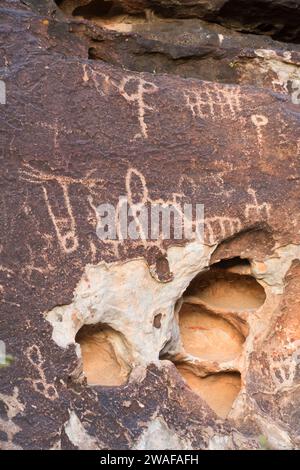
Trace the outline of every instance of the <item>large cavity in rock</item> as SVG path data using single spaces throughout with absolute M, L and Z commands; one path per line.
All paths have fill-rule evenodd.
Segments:
M 85 325 L 79 330 L 76 336 L 76 342 L 80 344 L 82 356 L 83 369 L 89 385 L 119 386 L 126 382 L 130 369 L 122 357 L 126 348 L 125 341 L 121 334 L 104 324 L 99 324 L 93 325 Z
M 184 293 L 182 300 L 182 305 L 178 313 L 182 347 L 183 353 L 174 359 L 177 368 L 189 387 L 196 393 L 200 395 L 219 416 L 225 418 L 231 410 L 233 403 L 241 389 L 241 373 L 239 360 L 243 352 L 245 337 L 248 333 L 249 328 L 245 327 L 247 315 L 251 315 L 261 307 L 266 297 L 264 289 L 251 274 L 251 267 L 249 261 L 235 258 L 212 265 L 208 271 L 203 272 L 196 276 Z
M 178 366 L 178 369 L 190 388 L 204 399 L 210 407 L 214 410 L 216 414 L 223 418 L 226 418 L 231 409 L 236 398 L 240 391 L 241 385 L 241 381 L 240 374 L 236 372 L 226 373 L 217 373 L 203 378 L 186 369 L 182 366 Z
M 217 264 L 211 268 L 209 272 L 202 273 L 194 279 L 185 294 L 186 299 L 198 303 L 205 304 L 214 309 L 220 309 L 230 311 L 237 311 L 254 310 L 258 308 L 264 303 L 265 297 L 265 293 L 263 288 L 252 276 L 247 274 L 247 266 L 242 264 L 232 265 L 228 264 Z
M 205 360 L 220 361 L 230 360 L 238 356 L 241 351 L 244 338 L 240 332 L 226 320 L 214 314 L 208 313 L 205 309 L 200 306 L 186 303 L 184 303 L 180 312 L 179 321 L 182 341 L 185 351 L 190 354 L 201 358 Z

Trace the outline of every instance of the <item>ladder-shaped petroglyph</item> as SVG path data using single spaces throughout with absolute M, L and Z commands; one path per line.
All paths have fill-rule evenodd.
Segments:
M 79 184 L 87 187 L 91 194 L 95 194 L 101 184 L 102 180 L 90 176 L 91 173 L 84 178 L 78 179 L 67 176 L 58 175 L 49 173 L 37 169 L 26 162 L 20 170 L 20 177 L 24 180 L 34 184 L 41 184 L 43 195 L 50 218 L 54 227 L 57 238 L 63 251 L 68 254 L 77 250 L 79 243 L 76 231 L 76 223 L 70 198 L 69 189 L 72 184 Z M 62 194 L 62 198 L 65 215 L 60 215 L 56 214 L 50 197 L 51 189 L 51 184 L 54 183 L 60 187 Z
M 239 218 L 235 217 L 216 216 L 214 217 L 205 218 L 203 222 L 204 223 L 205 231 L 207 234 L 207 239 L 209 244 L 213 244 L 216 243 L 217 239 L 223 239 L 228 238 L 241 231 L 242 227 L 241 221 Z
M 145 121 L 145 117 L 146 111 L 153 111 L 153 107 L 145 102 L 146 95 L 150 95 L 157 92 L 158 88 L 156 85 L 139 77 L 130 76 L 128 77 L 124 77 L 121 82 L 119 88 L 121 95 L 125 98 L 128 103 L 134 103 L 137 108 L 139 127 L 140 125 L 140 132 L 134 137 L 136 138 L 140 137 L 147 138 L 148 136 L 148 130 L 147 125 Z
M 58 398 L 58 393 L 54 384 L 48 384 L 43 367 L 44 361 L 42 355 L 38 346 L 33 344 L 32 346 L 28 347 L 25 353 L 27 358 L 36 371 L 38 375 L 38 379 L 29 378 L 25 379 L 33 385 L 34 390 L 42 395 L 48 399 L 52 401 Z
M 218 86 L 206 84 L 201 89 L 197 88 L 186 90 L 184 93 L 187 107 L 191 112 L 194 118 L 198 117 L 205 119 L 219 120 L 220 118 L 229 119 L 235 119 L 242 109 L 240 88 L 231 86 Z

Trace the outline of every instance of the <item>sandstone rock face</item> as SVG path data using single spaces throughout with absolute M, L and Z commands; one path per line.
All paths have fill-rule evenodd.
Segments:
M 218 449 L 299 448 L 300 278 L 299 160 L 300 146 L 299 2 L 272 0 L 254 1 L 248 9 L 242 0 L 196 2 L 158 0 L 72 1 L 0 0 L 0 80 L 3 99 L 0 104 L 1 162 L 1 199 L 0 340 L 14 360 L 0 370 L 0 448 L 5 449 Z M 98 205 L 110 203 L 121 212 L 120 196 L 126 197 L 135 223 L 138 204 L 204 204 L 203 238 L 142 237 L 101 239 Z

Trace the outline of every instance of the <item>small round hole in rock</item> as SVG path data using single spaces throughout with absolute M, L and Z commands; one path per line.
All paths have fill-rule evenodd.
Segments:
M 113 329 L 109 325 L 99 323 L 95 325 L 84 325 L 78 332 L 76 336 L 75 341 L 80 344 L 82 356 L 83 369 L 89 385 L 120 386 L 126 382 L 131 369 L 129 364 L 130 362 L 130 357 L 125 339 L 122 334 Z

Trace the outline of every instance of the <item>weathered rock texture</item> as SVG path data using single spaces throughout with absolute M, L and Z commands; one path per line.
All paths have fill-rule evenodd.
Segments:
M 207 449 L 259 449 L 263 444 L 271 448 L 298 448 L 300 444 L 299 410 L 300 284 L 299 154 L 300 144 L 299 2 L 270 0 L 251 2 L 249 9 L 242 0 L 195 2 L 158 0 L 70 1 L 0 0 L 0 79 L 6 83 L 7 104 L 0 105 L 1 161 L 1 263 L 0 278 L 1 324 L 0 337 L 15 360 L 9 367 L 0 368 L 0 446 L 4 449 L 145 449 L 154 448 Z M 117 206 L 121 195 L 127 196 L 130 203 L 201 203 L 205 205 L 204 244 L 196 240 L 151 240 L 101 241 L 97 236 L 97 205 L 109 202 Z

